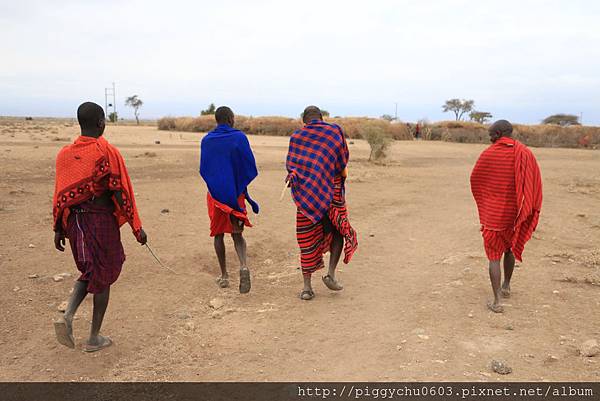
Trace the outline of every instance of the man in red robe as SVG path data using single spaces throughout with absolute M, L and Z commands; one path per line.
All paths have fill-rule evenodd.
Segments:
M 110 286 L 118 279 L 125 257 L 120 237 L 120 226 L 128 222 L 139 244 L 146 244 L 147 238 L 138 215 L 132 184 L 120 152 L 104 139 L 105 118 L 103 109 L 95 103 L 87 102 L 79 106 L 77 114 L 82 133 L 74 143 L 63 148 L 56 158 L 56 177 L 53 204 L 54 229 L 55 233 L 54 243 L 57 250 L 64 252 L 65 238 L 68 238 L 75 262 L 81 275 L 76 283 L 64 314 L 54 324 L 57 340 L 62 344 L 71 348 L 75 347 L 72 329 L 72 320 L 79 306 L 88 293 L 94 294 L 92 323 L 90 336 L 84 347 L 85 352 L 97 351 L 112 345 L 111 338 L 99 334 L 109 299 Z
M 489 133 L 492 144 L 480 156 L 471 174 L 471 190 L 477 205 L 486 254 L 489 260 L 489 273 L 495 301 L 488 303 L 489 309 L 499 314 L 504 310 L 500 300 L 501 296 L 510 297 L 510 283 L 516 259 L 522 262 L 522 254 L 526 243 L 531 237 L 537 226 L 542 203 L 542 181 L 538 164 L 532 152 L 522 143 L 512 138 L 513 127 L 507 120 L 499 120 L 490 126 Z M 501 273 L 500 262 L 504 255 L 504 280 L 501 286 Z

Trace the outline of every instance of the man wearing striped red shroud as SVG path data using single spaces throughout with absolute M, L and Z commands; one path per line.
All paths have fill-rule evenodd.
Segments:
M 336 278 L 336 268 L 343 250 L 345 264 L 349 263 L 358 246 L 357 234 L 350 224 L 345 199 L 345 184 L 349 152 L 342 129 L 337 125 L 324 122 L 321 110 L 315 106 L 307 106 L 302 115 L 304 126 L 291 135 L 286 164 L 288 173 L 287 180 L 291 188 L 292 196 L 297 207 L 296 220 L 297 241 L 300 249 L 300 259 L 304 282 L 304 287 L 300 295 L 301 300 L 312 300 L 315 296 L 311 280 L 312 274 L 324 267 L 323 254 L 330 251 L 328 271 L 322 278 L 323 282 L 330 290 L 339 291 L 344 288 Z
M 501 297 L 509 298 L 511 289 L 510 283 L 516 260 L 521 261 L 525 244 L 531 237 L 537 226 L 542 203 L 542 182 L 539 166 L 532 152 L 523 144 L 512 137 L 513 128 L 510 122 L 500 119 L 490 126 L 489 133 L 492 144 L 480 156 L 471 174 L 471 190 L 477 205 L 486 255 L 489 260 L 489 273 L 494 297 L 493 301 L 488 302 L 488 308 L 497 313 L 502 313 L 504 309 L 500 301 Z M 504 280 L 501 284 L 501 270 L 500 263 L 503 256 Z

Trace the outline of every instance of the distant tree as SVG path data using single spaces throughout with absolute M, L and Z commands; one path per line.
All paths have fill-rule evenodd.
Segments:
M 544 124 L 554 124 L 562 126 L 581 125 L 579 121 L 579 117 L 575 115 L 567 114 L 557 114 L 546 117 L 542 122 Z
M 116 123 L 118 120 L 118 114 L 115 112 L 111 112 L 109 115 L 109 121 L 113 123 Z
M 395 120 L 395 118 L 388 114 L 383 114 L 380 118 L 382 119 L 390 122 Z
M 321 112 L 324 118 L 325 117 L 329 117 L 330 115 L 330 113 L 326 110 L 321 110 Z
M 139 110 L 142 106 L 143 105 L 143 101 L 137 96 L 139 95 L 132 95 L 134 96 L 127 97 L 125 103 L 125 105 L 133 108 L 134 109 L 134 113 L 136 120 L 136 122 L 139 126 Z
M 451 99 L 446 101 L 442 107 L 444 112 L 448 112 L 450 111 L 454 113 L 456 121 L 461 120 L 464 114 L 468 113 L 472 111 L 474 106 L 474 100 L 457 99 Z
M 202 110 L 201 113 L 201 115 L 214 115 L 216 110 L 216 105 L 215 107 L 214 103 L 210 103 L 210 104 L 206 110 Z
M 484 124 L 485 122 L 493 117 L 491 113 L 487 112 L 479 111 L 471 111 L 469 115 L 470 119 L 481 124 Z

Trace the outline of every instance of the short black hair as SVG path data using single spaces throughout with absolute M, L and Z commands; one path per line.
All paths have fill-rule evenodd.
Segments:
M 226 124 L 230 122 L 234 118 L 234 114 L 233 112 L 229 107 L 225 106 L 221 106 L 216 109 L 215 114 L 215 118 L 217 123 L 220 124 Z
M 511 136 L 513 132 L 513 127 L 511 123 L 509 121 L 505 120 L 498 120 L 491 125 L 488 130 L 491 132 L 504 136 Z
M 86 102 L 81 104 L 78 108 L 77 113 L 77 117 L 79 124 L 82 129 L 89 129 L 87 130 L 97 129 L 99 121 L 104 120 L 105 118 L 104 110 L 98 104 L 91 102 Z
M 305 108 L 302 114 L 302 118 L 304 122 L 310 121 L 314 119 L 322 119 L 322 112 L 317 106 L 311 105 Z

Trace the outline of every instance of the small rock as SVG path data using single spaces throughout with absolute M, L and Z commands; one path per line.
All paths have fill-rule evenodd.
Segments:
M 561 293 L 557 290 L 553 290 L 553 294 L 558 294 Z
M 552 257 L 551 261 L 552 259 L 552 261 L 557 263 L 561 262 L 561 259 L 558 257 Z
M 167 208 L 165 208 L 161 210 L 161 213 L 163 214 L 167 214 L 171 211 Z
M 271 265 L 273 264 L 273 260 L 271 259 L 267 259 L 263 261 L 263 264 L 267 265 Z
M 214 298 L 210 300 L 209 305 L 214 309 L 219 309 L 223 307 L 225 303 L 223 299 L 219 298 Z
M 397 352 L 398 351 L 402 350 L 402 346 L 401 345 L 397 345 L 396 348 Z
M 369 237 L 374 237 L 375 235 L 376 234 L 371 234 L 373 233 L 369 234 Z
M 63 301 L 57 308 L 58 311 L 63 312 L 67 309 L 68 303 L 67 301 Z
M 224 314 L 223 313 L 222 311 L 214 310 L 216 311 L 212 312 L 211 317 L 214 319 L 218 319 L 222 318 Z
M 160 140 L 155 140 L 154 143 L 156 144 L 160 144 L 161 143 Z
M 27 277 L 30 279 L 34 279 L 39 277 L 38 274 L 31 274 Z
M 53 277 L 53 281 L 56 282 L 60 282 L 64 281 L 64 277 L 63 277 L 60 275 L 56 275 L 54 276 Z
M 194 331 L 195 327 L 194 323 L 190 321 L 187 321 L 185 325 L 185 329 L 189 331 Z
M 30 248 L 34 248 L 37 247 L 33 244 L 29 244 L 28 247 Z
M 65 272 L 66 273 L 61 273 L 57 276 L 60 276 L 64 278 L 71 277 L 72 275 L 71 273 L 67 273 Z
M 514 330 L 514 327 L 513 326 L 509 324 L 510 325 L 505 326 L 505 329 L 510 331 Z
M 16 285 L 13 289 L 14 292 L 16 292 L 20 291 L 21 288 L 17 286 Z
M 473 313 L 469 313 L 468 316 L 469 318 L 473 318 L 474 317 Z
M 556 356 L 552 355 L 548 355 L 544 360 L 544 362 L 548 363 L 552 363 L 557 361 L 560 359 Z
M 593 357 L 599 354 L 600 354 L 600 346 L 597 340 L 593 339 L 586 341 L 582 343 L 579 350 L 581 355 L 585 357 Z
M 416 335 L 421 339 L 424 340 L 428 340 L 429 338 L 429 336 L 427 335 L 421 334 Z
M 506 375 L 512 373 L 512 368 L 507 365 L 505 361 L 492 360 L 491 365 L 492 370 L 497 373 L 502 375 Z
M 585 218 L 586 216 L 586 214 L 584 213 L 579 213 L 578 212 L 577 217 Z
M 420 334 L 424 334 L 425 332 L 425 330 L 421 328 L 417 328 L 412 331 L 413 333 L 418 335 Z

